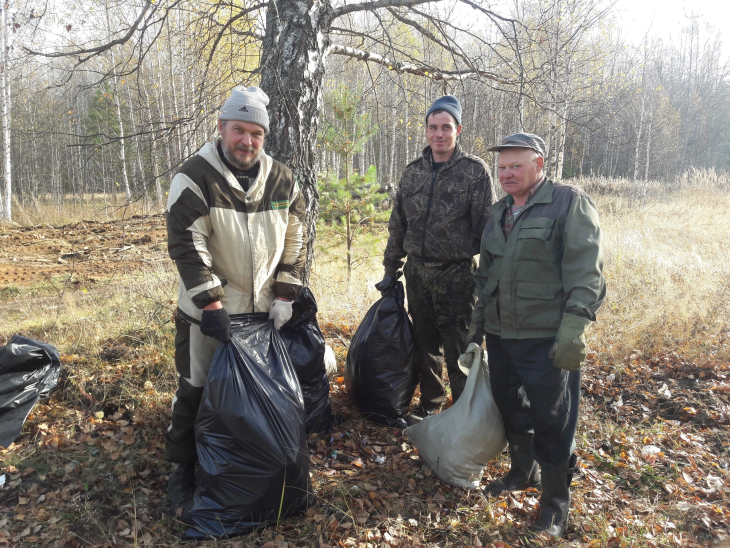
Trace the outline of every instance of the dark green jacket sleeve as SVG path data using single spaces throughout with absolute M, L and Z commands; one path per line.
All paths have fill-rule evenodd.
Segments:
M 597 312 L 606 297 L 606 284 L 602 273 L 603 263 L 602 238 L 597 209 L 588 195 L 580 194 L 572 200 L 565 222 L 563 237 L 563 255 L 561 266 L 563 285 L 566 303 L 564 312 L 583 317 L 595 321 Z

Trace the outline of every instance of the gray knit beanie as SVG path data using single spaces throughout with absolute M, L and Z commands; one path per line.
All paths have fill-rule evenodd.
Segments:
M 269 102 L 269 98 L 264 91 L 257 87 L 253 86 L 247 88 L 243 86 L 236 86 L 232 91 L 231 95 L 221 108 L 220 119 L 224 121 L 241 121 L 254 123 L 263 127 L 267 134 L 269 131 L 269 117 L 266 108 Z
M 428 118 L 432 112 L 439 110 L 443 110 L 453 116 L 457 125 L 461 125 L 461 120 L 462 108 L 457 98 L 452 95 L 444 95 L 434 102 L 429 109 L 426 115 L 426 122 L 428 125 Z

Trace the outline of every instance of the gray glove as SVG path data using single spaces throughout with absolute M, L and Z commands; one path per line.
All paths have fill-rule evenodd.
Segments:
M 292 307 L 293 303 L 292 301 L 286 301 L 277 298 L 272 302 L 269 313 L 269 319 L 274 319 L 274 326 L 277 331 L 287 322 L 291 319 L 293 311 Z
M 555 343 L 549 353 L 549 358 L 553 360 L 555 367 L 561 368 L 570 371 L 578 370 L 584 363 L 587 351 L 585 336 L 585 332 L 592 322 L 588 319 L 571 314 L 565 313 L 561 322 Z
M 212 310 L 203 310 L 200 326 L 200 330 L 203 335 L 214 338 L 219 341 L 224 343 L 230 341 L 231 331 L 231 325 L 230 318 L 227 311 L 223 308 Z

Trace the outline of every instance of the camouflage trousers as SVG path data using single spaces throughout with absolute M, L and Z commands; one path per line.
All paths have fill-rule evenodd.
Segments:
M 446 391 L 442 379 L 443 366 L 445 362 L 454 403 L 463 391 L 467 376 L 458 368 L 458 358 L 467 346 L 467 334 L 475 299 L 473 274 L 477 263 L 472 259 L 445 263 L 433 266 L 409 255 L 404 268 L 409 312 L 413 322 L 420 364 L 419 369 L 420 377 L 421 405 L 428 411 L 438 409 L 445 401 Z

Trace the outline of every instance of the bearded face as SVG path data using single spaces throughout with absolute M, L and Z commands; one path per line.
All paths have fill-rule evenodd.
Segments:
M 221 135 L 221 146 L 226 160 L 231 164 L 241 170 L 248 170 L 259 162 L 264 153 L 263 146 L 265 138 L 264 128 L 255 123 L 239 121 L 219 121 L 219 131 Z

